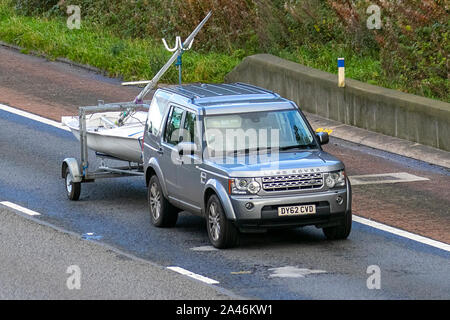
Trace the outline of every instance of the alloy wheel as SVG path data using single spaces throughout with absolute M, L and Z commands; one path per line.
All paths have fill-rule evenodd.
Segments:
M 150 202 L 151 210 L 154 220 L 158 220 L 160 216 L 161 210 L 161 196 L 160 192 L 156 183 L 151 184 L 150 195 Z
M 220 215 L 217 209 L 216 203 L 212 202 L 209 208 L 209 213 L 208 220 L 211 236 L 214 241 L 218 240 L 220 236 L 221 227 L 220 226 Z

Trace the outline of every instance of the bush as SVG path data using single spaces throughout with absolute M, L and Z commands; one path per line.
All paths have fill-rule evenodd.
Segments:
M 17 10 L 22 14 L 27 15 L 31 15 L 42 14 L 48 12 L 56 7 L 57 7 L 58 0 L 14 0 L 13 2 L 15 5 L 16 10 Z
M 197 37 L 195 48 L 196 53 L 220 53 L 232 57 L 248 55 L 261 52 L 267 52 L 321 69 L 336 73 L 336 59 L 339 55 L 346 56 L 348 75 L 360 80 L 434 98 L 450 101 L 449 72 L 449 34 L 450 30 L 448 0 L 404 0 L 400 1 L 370 0 L 191 0 L 79 0 L 75 3 L 81 6 L 82 19 L 91 25 L 107 29 L 123 39 L 159 40 L 165 37 L 171 45 L 176 34 L 185 37 L 200 22 L 209 10 L 214 9 L 214 14 L 207 25 Z M 66 7 L 70 2 L 51 0 L 7 0 L 12 2 L 19 13 L 27 15 L 66 16 Z M 371 3 L 380 6 L 383 25 L 381 30 L 368 30 L 366 24 L 368 16 L 366 10 Z M 113 54 L 118 54 L 125 49 L 120 46 L 112 48 Z
M 327 1 L 339 16 L 348 33 L 353 33 L 354 49 L 364 46 L 373 48 L 379 52 L 380 61 L 385 84 L 387 79 L 399 85 L 403 91 L 440 99 L 448 101 L 450 97 L 449 66 L 448 61 L 450 49 L 449 32 L 450 26 L 448 1 L 442 0 L 404 0 L 400 1 L 368 0 L 356 2 L 350 1 Z M 381 8 L 382 26 L 381 30 L 368 31 L 364 24 L 365 9 L 371 4 L 376 4 Z
M 450 26 L 448 9 L 444 5 L 444 1 L 436 0 L 405 0 L 401 2 L 390 2 L 386 3 L 379 1 L 380 5 L 385 13 L 384 26 L 381 32 L 377 34 L 380 50 L 382 66 L 386 77 L 395 79 L 410 88 L 410 92 L 435 97 L 448 98 L 450 94 L 448 60 L 450 49 L 449 34 Z

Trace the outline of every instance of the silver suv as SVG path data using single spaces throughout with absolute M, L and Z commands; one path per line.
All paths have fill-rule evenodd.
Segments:
M 232 84 L 197 84 L 158 89 L 153 97 L 145 130 L 143 148 L 144 168 L 148 191 L 148 200 L 152 224 L 158 227 L 171 227 L 175 225 L 180 211 L 185 210 L 206 218 L 209 240 L 216 248 L 227 248 L 238 244 L 240 232 L 263 232 L 270 228 L 288 228 L 311 225 L 322 228 L 327 239 L 346 239 L 350 233 L 352 220 L 351 207 L 351 189 L 342 161 L 323 151 L 321 145 L 326 144 L 329 138 L 326 132 L 314 133 L 306 118 L 296 104 L 270 91 L 246 84 L 236 83 Z

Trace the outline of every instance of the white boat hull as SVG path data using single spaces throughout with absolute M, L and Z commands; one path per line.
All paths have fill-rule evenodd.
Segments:
M 110 128 L 106 127 L 101 119 L 103 117 L 112 122 L 117 119 L 120 113 L 114 112 L 108 112 L 91 115 L 87 117 L 86 124 L 87 130 L 86 134 L 87 138 L 87 147 L 95 151 L 104 154 L 126 161 L 138 163 L 142 163 L 141 138 L 142 140 L 147 113 L 145 112 L 137 112 L 132 118 L 127 120 L 123 126 Z M 62 123 L 70 128 L 71 131 L 78 140 L 80 139 L 79 126 L 79 122 L 78 117 L 62 117 Z

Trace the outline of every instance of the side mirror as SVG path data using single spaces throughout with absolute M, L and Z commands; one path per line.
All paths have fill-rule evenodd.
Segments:
M 327 132 L 320 132 L 316 133 L 316 135 L 318 138 L 321 145 L 324 145 L 328 143 L 329 141 L 329 136 Z
M 197 150 L 197 146 L 195 143 L 191 142 L 180 142 L 176 147 L 177 150 L 179 155 L 194 154 Z

